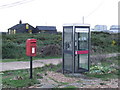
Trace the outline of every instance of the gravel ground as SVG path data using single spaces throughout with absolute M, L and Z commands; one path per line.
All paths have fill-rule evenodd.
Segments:
M 44 77 L 41 79 L 39 79 L 39 80 L 41 84 L 35 85 L 28 88 L 56 88 L 54 87 L 60 88 L 64 88 L 70 86 L 74 86 L 78 88 L 118 88 L 118 79 L 111 79 L 107 81 L 104 81 L 100 79 L 96 78 L 86 78 L 86 77 L 82 75 L 82 77 L 67 77 L 64 75 L 60 73 L 58 73 L 51 71 L 47 71 L 47 75 L 43 75 L 45 74 L 41 75 Z

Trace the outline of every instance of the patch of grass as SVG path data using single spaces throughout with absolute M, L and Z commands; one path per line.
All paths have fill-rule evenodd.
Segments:
M 77 80 L 77 83 L 81 83 L 83 82 L 79 80 L 78 82 Z
M 29 57 L 25 59 L 2 59 L 2 61 L 0 61 L 1 62 L 9 62 L 22 61 L 30 61 L 30 58 Z M 42 58 L 37 57 L 33 57 L 33 61 L 36 60 L 51 59 L 58 59 L 62 57 L 50 57 L 48 56 L 43 58 L 41 57 Z
M 116 56 L 118 57 L 111 57 L 106 59 L 108 63 L 113 63 L 118 65 L 120 61 L 120 59 L 119 61 L 120 56 Z M 104 64 L 104 63 L 103 62 L 103 64 Z
M 59 82 L 63 85 L 66 85 L 70 83 L 67 82 Z
M 113 74 L 101 74 L 103 75 L 99 74 L 87 74 L 88 77 L 92 77 L 99 78 L 106 81 L 107 80 L 115 78 L 118 78 L 118 74 L 117 74 L 111 73 Z
M 33 69 L 33 79 L 29 79 L 30 75 L 30 73 L 29 69 L 21 70 L 15 70 L 0 72 L 3 73 L 2 78 L 3 88 L 15 88 L 24 87 L 28 87 L 32 85 L 40 83 L 37 79 L 40 79 L 44 77 L 36 75 L 39 73 L 40 74 L 46 73 L 46 71 L 51 71 L 49 70 L 54 71 L 55 71 L 59 69 L 61 65 L 62 64 L 55 65 L 49 64 L 51 65 L 47 65 L 43 67 L 39 68 L 37 68 Z M 20 77 L 22 78 L 17 78 Z
M 60 69 L 62 69 L 62 64 L 55 65 L 51 64 L 46 64 L 45 67 L 42 68 L 48 71 L 56 71 Z
M 61 88 L 55 87 L 57 88 L 52 88 L 52 90 L 79 90 L 76 88 Z
M 106 85 L 106 83 L 100 83 L 100 85 Z
M 22 61 L 30 61 L 26 59 L 3 59 L 2 62 L 9 62 Z
M 12 78 L 6 78 L 8 79 L 4 78 L 6 79 L 3 78 L 3 83 L 2 81 L 3 85 L 3 88 L 15 88 L 24 87 L 28 87 L 37 83 L 39 82 L 35 79 L 32 79 L 26 78 L 23 80 L 12 80 Z
M 69 85 L 63 88 L 58 88 L 58 87 L 51 89 L 54 90 L 77 90 L 77 87 L 76 87 L 72 85 Z
M 4 73 L 2 77 L 3 88 L 15 88 L 22 87 L 26 87 L 36 84 L 34 83 L 39 83 L 37 80 L 36 75 L 33 79 L 29 79 L 29 74 L 28 70 L 17 70 L 13 71 L 6 71 L 2 73 Z M 20 79 L 16 77 L 21 77 L 21 79 Z
M 47 56 L 45 57 L 34 57 L 35 60 L 48 59 L 58 59 L 63 57 L 57 56 Z
M 30 74 L 29 76 L 29 70 L 27 69 L 25 70 L 18 70 L 6 71 L 2 72 L 4 73 L 2 76 L 3 89 L 4 88 L 15 88 L 24 87 L 28 87 L 37 83 L 39 83 L 37 79 L 37 75 L 36 77 L 33 73 L 33 79 L 29 79 Z M 20 79 L 16 77 L 21 77 L 21 79 Z
M 64 88 L 69 88 L 69 90 L 70 90 L 71 87 L 71 90 L 75 89 L 73 88 L 78 88 L 72 85 L 70 85 Z

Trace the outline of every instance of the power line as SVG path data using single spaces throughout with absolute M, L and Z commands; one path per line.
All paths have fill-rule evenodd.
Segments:
M 102 5 L 104 1 L 104 0 L 97 6 L 99 7 L 97 7 L 86 16 L 83 18 L 87 18 L 97 11 Z
M 28 3 L 34 0 L 19 0 L 21 1 L 17 1 L 9 4 L 0 5 L 0 9 L 8 8 L 12 7 L 23 4 Z

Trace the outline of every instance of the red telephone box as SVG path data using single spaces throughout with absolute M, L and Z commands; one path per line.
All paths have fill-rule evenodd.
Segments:
M 36 44 L 37 40 L 35 39 L 27 39 L 26 42 L 26 55 L 29 56 L 36 56 L 36 47 L 37 45 Z

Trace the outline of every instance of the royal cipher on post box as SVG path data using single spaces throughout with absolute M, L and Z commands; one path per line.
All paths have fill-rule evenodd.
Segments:
M 36 47 L 37 45 L 36 44 L 37 40 L 35 39 L 27 39 L 26 42 L 26 55 L 29 56 L 36 56 Z

